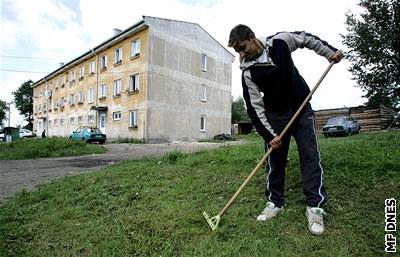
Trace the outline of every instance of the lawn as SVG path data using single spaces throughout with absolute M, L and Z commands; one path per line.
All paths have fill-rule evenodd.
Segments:
M 101 146 L 90 144 L 80 141 L 73 141 L 69 139 L 60 137 L 45 138 L 47 139 L 35 138 L 23 138 L 10 143 L 0 142 L 0 160 L 14 160 L 23 159 L 46 158 L 52 157 L 75 156 L 85 154 L 90 154 L 94 153 L 97 154 L 106 152 L 105 148 Z
M 255 176 L 237 200 L 222 218 L 220 228 L 212 234 L 202 215 L 203 210 L 212 216 L 217 214 L 255 166 L 264 153 L 261 140 L 252 138 L 248 144 L 228 147 L 192 154 L 172 152 L 160 158 L 149 158 L 137 161 L 128 161 L 109 167 L 97 172 L 60 179 L 39 187 L 35 192 L 21 192 L 0 207 L 0 256 L 208 256 L 385 256 L 384 247 L 384 206 L 386 197 L 400 199 L 400 132 L 383 132 L 356 135 L 343 138 L 319 138 L 325 174 L 326 188 L 330 198 L 324 209 L 328 214 L 325 219 L 327 229 L 325 234 L 319 238 L 308 233 L 296 145 L 292 143 L 290 150 L 286 178 L 286 194 L 285 213 L 268 222 L 259 223 L 254 219 L 265 206 L 264 192 L 265 172 L 261 171 Z

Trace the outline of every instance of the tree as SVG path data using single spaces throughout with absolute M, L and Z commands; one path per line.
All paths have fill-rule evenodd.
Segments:
M 250 120 L 247 114 L 247 110 L 246 112 L 244 101 L 242 97 L 238 97 L 237 99 L 232 101 L 232 118 L 231 116 L 232 123 L 243 122 L 250 122 Z
M 360 88 L 365 92 L 365 96 L 368 100 L 367 105 L 371 107 L 377 107 L 382 104 L 390 108 L 400 107 L 400 17 L 399 4 L 400 0 L 360 0 L 359 5 L 365 10 L 358 16 L 350 12 L 346 14 L 347 35 L 342 35 L 344 44 L 350 49 L 347 53 L 347 57 L 351 63 L 349 70 L 357 81 Z
M 0 99 L 0 124 L 3 124 L 3 121 L 7 120 L 7 116 L 6 115 L 8 111 L 8 107 L 6 102 Z
M 14 98 L 14 102 L 16 107 L 19 111 L 21 115 L 24 115 L 27 122 L 28 122 L 28 126 L 26 127 L 32 128 L 33 114 L 33 100 L 32 96 L 33 96 L 31 85 L 33 83 L 32 79 L 27 81 L 23 82 L 19 88 L 15 91 L 13 92 Z

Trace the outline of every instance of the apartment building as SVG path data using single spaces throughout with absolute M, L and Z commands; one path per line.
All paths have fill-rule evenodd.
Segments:
M 72 131 L 81 126 L 92 126 L 100 128 L 110 140 L 129 138 L 149 142 L 184 140 L 189 141 L 212 138 L 215 134 L 230 133 L 231 113 L 231 66 L 234 56 L 198 24 L 146 16 L 141 21 L 122 31 L 116 30 L 114 36 L 64 65 L 33 84 L 34 131 L 39 135 L 45 128 L 48 136 L 59 136 L 68 137 Z

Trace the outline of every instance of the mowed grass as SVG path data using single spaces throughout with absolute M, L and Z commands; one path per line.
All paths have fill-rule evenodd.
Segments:
M 326 233 L 318 238 L 308 233 L 296 145 L 292 141 L 286 175 L 286 196 L 285 213 L 268 222 L 259 223 L 254 219 L 265 206 L 264 190 L 265 170 L 260 171 L 251 181 L 237 200 L 222 218 L 220 228 L 212 233 L 202 215 L 203 210 L 211 216 L 216 215 L 242 183 L 264 153 L 262 141 L 253 137 L 248 144 L 192 154 L 173 152 L 162 157 L 121 163 L 94 173 L 64 178 L 42 186 L 35 192 L 22 192 L 0 207 L 0 256 L 208 256 L 385 256 L 384 247 L 384 202 L 386 198 L 400 199 L 400 132 L 384 132 L 380 133 L 362 134 L 344 138 L 320 138 L 319 142 L 324 166 L 326 186 L 330 199 L 326 205 Z
M 95 154 L 107 152 L 105 148 L 97 145 L 87 144 L 81 141 L 73 141 L 67 138 L 55 137 L 42 139 L 40 138 L 26 138 L 20 139 L 10 143 L 0 142 L 0 160 L 9 160 L 28 159 L 41 158 L 56 157 L 73 156 L 85 154 L 90 154 L 95 153 Z

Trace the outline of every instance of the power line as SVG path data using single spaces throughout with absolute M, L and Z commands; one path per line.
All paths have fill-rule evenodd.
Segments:
M 24 59 L 31 59 L 48 60 L 57 60 L 56 58 L 42 57 L 26 56 L 21 56 L 5 55 L 1 55 L 1 57 L 7 58 Z
M 12 72 L 28 73 L 41 73 L 45 74 L 50 72 L 37 71 L 33 71 L 21 70 L 16 70 L 4 69 L 0 69 L 1 71 Z

